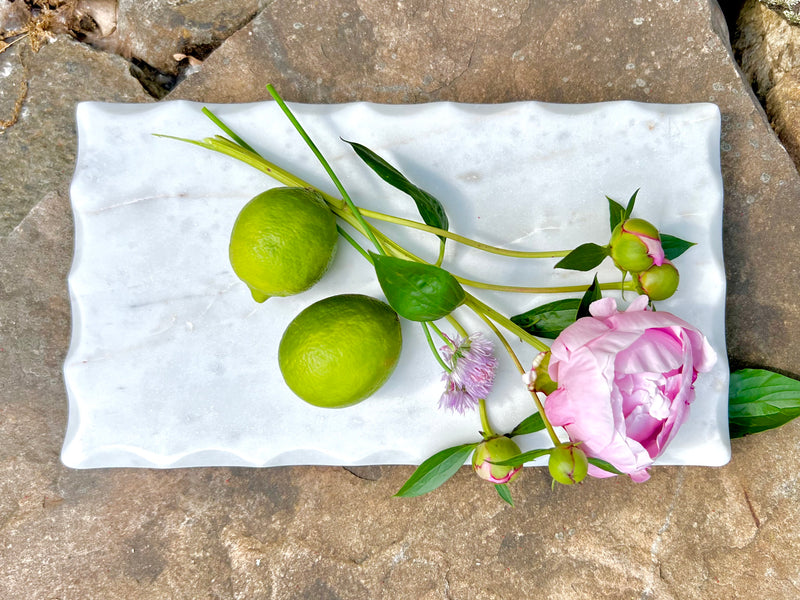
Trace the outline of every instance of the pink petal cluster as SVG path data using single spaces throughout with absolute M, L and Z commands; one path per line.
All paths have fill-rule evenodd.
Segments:
M 444 360 L 451 369 L 442 376 L 447 385 L 439 401 L 439 407 L 449 409 L 463 414 L 466 410 L 474 408 L 478 405 L 479 400 L 487 398 L 493 385 L 498 360 L 494 357 L 492 343 L 478 332 L 465 339 L 457 338 L 439 349 Z
M 694 382 L 698 373 L 709 371 L 716 361 L 716 354 L 700 331 L 672 314 L 647 310 L 648 297 L 640 295 L 625 312 L 618 312 L 614 298 L 604 298 L 591 304 L 591 316 L 580 319 L 565 329 L 552 345 L 549 374 L 559 387 L 545 399 L 545 412 L 553 425 L 564 427 L 572 441 L 581 442 L 581 449 L 589 456 L 607 461 L 636 481 L 646 481 L 649 477 L 647 469 L 663 451 L 685 421 L 694 398 Z M 596 477 L 608 477 L 611 473 L 590 465 L 589 474 Z
M 622 232 L 636 236 L 645 246 L 647 250 L 647 254 L 653 261 L 653 265 L 660 266 L 666 261 L 665 254 L 659 237 L 654 238 L 640 231 L 630 231 L 625 228 L 625 223 L 622 227 Z

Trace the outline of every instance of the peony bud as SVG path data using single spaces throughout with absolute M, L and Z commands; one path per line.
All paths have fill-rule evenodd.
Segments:
M 644 220 L 635 218 L 624 221 L 614 228 L 609 245 L 610 255 L 619 270 L 635 273 L 643 271 L 654 265 L 661 265 L 665 259 L 658 230 L 651 224 Z
M 636 285 L 639 292 L 646 295 L 653 301 L 665 300 L 674 294 L 677 289 L 679 282 L 679 272 L 670 261 L 665 260 L 662 265 L 654 265 L 645 271 L 641 272 L 636 275 Z
M 523 465 L 513 466 L 496 465 L 491 463 L 507 460 L 521 453 L 519 446 L 510 438 L 504 436 L 500 436 L 483 441 L 474 451 L 472 461 L 473 469 L 480 478 L 496 484 L 502 484 L 507 483 L 515 479 Z
M 570 485 L 581 482 L 586 476 L 588 472 L 588 461 L 585 453 L 574 444 L 565 444 L 555 448 L 550 455 L 548 466 L 551 475 L 555 481 L 566 485 Z
M 541 392 L 548 395 L 557 389 L 557 384 L 550 378 L 548 370 L 550 357 L 550 351 L 546 352 L 540 352 L 533 361 L 531 370 L 524 373 L 522 377 L 523 381 L 530 392 Z

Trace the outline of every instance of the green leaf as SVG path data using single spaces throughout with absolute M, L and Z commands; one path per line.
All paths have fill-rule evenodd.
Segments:
M 577 298 L 554 301 L 540 306 L 518 315 L 512 316 L 511 321 L 535 336 L 554 340 L 564 329 L 575 321 L 580 302 Z
M 624 475 L 624 473 L 620 471 L 610 463 L 601 459 L 592 457 L 587 457 L 588 462 L 596 467 L 611 473 L 618 475 Z
M 661 243 L 665 256 L 668 260 L 672 260 L 678 257 L 691 247 L 697 244 L 670 235 L 661 233 L 660 236 Z
M 495 488 L 500 497 L 508 504 L 513 507 L 514 505 L 510 490 L 507 484 L 495 484 Z
M 437 266 L 410 261 L 394 257 L 379 255 L 371 252 L 370 254 L 381 287 L 390 305 L 400 316 L 412 321 L 432 321 L 445 317 L 465 300 L 465 292 L 456 279 L 447 271 Z
M 588 271 L 599 265 L 608 255 L 608 248 L 592 243 L 586 243 L 579 246 L 573 250 L 556 264 L 554 268 L 558 268 L 582 271 Z
M 508 437 L 512 437 L 520 435 L 524 435 L 536 432 L 544 429 L 545 427 L 544 422 L 540 413 L 536 412 L 531 415 L 518 424 L 508 435 Z
M 500 461 L 490 461 L 492 465 L 505 466 L 511 466 L 513 467 L 520 466 L 535 459 L 552 453 L 553 448 L 547 449 L 540 449 L 528 451 L 512 457 L 508 459 Z
M 423 495 L 437 488 L 454 475 L 478 445 L 478 442 L 451 447 L 441 451 L 428 458 L 419 466 L 396 494 L 397 497 L 414 497 Z
M 445 230 L 449 229 L 449 221 L 443 206 L 434 196 L 410 182 L 402 173 L 369 148 L 355 142 L 343 140 L 350 145 L 356 153 L 368 166 L 386 182 L 409 195 L 414 201 L 420 215 L 425 223 L 430 226 Z M 439 236 L 441 240 L 445 240 L 444 236 Z
M 632 214 L 636 199 L 639 190 L 637 189 L 633 194 L 629 200 L 627 206 L 626 206 L 623 220 L 627 220 Z
M 730 435 L 734 438 L 775 428 L 780 426 L 800 415 L 800 381 L 785 376 L 771 371 L 760 369 L 742 369 L 731 374 L 729 389 L 729 419 Z
M 576 316 L 576 320 L 586 316 L 590 316 L 589 307 L 591 303 L 602 298 L 602 291 L 599 285 L 596 275 L 595 276 L 592 283 L 587 289 L 580 301 Z
M 625 219 L 625 208 L 610 197 L 606 196 L 609 203 L 610 223 L 610 229 L 612 234 L 617 225 L 618 225 Z

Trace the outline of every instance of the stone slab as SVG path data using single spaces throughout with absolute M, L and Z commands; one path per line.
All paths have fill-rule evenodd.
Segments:
M 777 13 L 758 0 L 747 0 L 738 16 L 734 46 L 745 75 L 764 104 L 773 128 L 796 164 L 800 167 L 800 26 L 792 25 Z
M 67 411 L 60 370 L 70 331 L 65 279 L 71 256 L 71 224 L 67 196 L 75 145 L 72 110 L 78 99 L 146 100 L 121 67 L 106 72 L 94 61 L 109 61 L 61 39 L 34 56 L 47 58 L 35 80 L 22 123 L 0 135 L 2 210 L 8 213 L 0 242 L 0 597 L 14 599 L 311 598 L 544 598 L 677 599 L 796 598 L 800 586 L 798 506 L 799 423 L 734 442 L 732 462 L 722 469 L 659 467 L 646 485 L 619 479 L 550 490 L 547 474 L 534 468 L 514 485 L 517 508 L 506 507 L 466 469 L 432 495 L 409 501 L 390 497 L 411 471 L 406 467 L 147 470 L 71 471 L 57 462 Z M 263 85 L 272 81 L 289 100 L 331 102 L 357 99 L 407 102 L 440 99 L 481 102 L 527 99 L 574 102 L 619 99 L 666 102 L 713 101 L 723 110 L 722 169 L 725 188 L 724 232 L 728 278 L 728 344 L 733 361 L 800 373 L 795 332 L 800 324 L 796 270 L 798 175 L 736 67 L 716 4 L 703 0 L 511 2 L 337 1 L 326 3 L 275 0 L 252 24 L 230 38 L 172 95 L 211 102 L 264 99 Z
M 186 0 L 179 2 L 120 0 L 116 4 L 116 28 L 97 42 L 100 46 L 111 49 L 118 54 L 141 61 L 165 74 L 178 75 L 186 55 L 202 59 L 232 33 L 246 24 L 261 9 L 269 2 L 265 0 L 230 0 L 222 3 L 209 0 Z
M 107 101 L 124 102 L 146 102 L 152 100 L 130 74 L 128 63 L 120 57 L 96 50 L 60 35 L 56 42 L 44 46 L 35 54 L 22 42 L 15 44 L 13 53 L 0 53 L 0 106 L 3 110 L 2 118 L 9 118 L 23 76 L 28 83 L 28 89 L 18 123 L 0 134 L 0 147 L 4 148 L 0 185 L 1 208 L 0 213 L 0 237 L 8 234 L 36 204 L 48 194 L 55 191 L 66 196 L 76 156 L 75 107 L 77 101 L 102 98 Z

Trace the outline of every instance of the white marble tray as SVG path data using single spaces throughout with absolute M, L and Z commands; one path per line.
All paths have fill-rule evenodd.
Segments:
M 277 344 L 286 324 L 305 306 L 332 293 L 357 292 L 382 296 L 369 265 L 343 242 L 332 269 L 318 286 L 298 296 L 255 304 L 227 262 L 228 235 L 236 214 L 248 199 L 276 183 L 254 169 L 197 147 L 150 135 L 155 132 L 193 138 L 217 134 L 216 127 L 201 114 L 199 104 L 180 101 L 143 105 L 84 103 L 78 106 L 79 151 L 71 193 L 75 219 L 75 257 L 69 280 L 73 315 L 72 338 L 64 369 L 70 414 L 61 460 L 69 467 L 175 467 L 221 465 L 265 466 L 297 464 L 416 464 L 445 447 L 478 439 L 479 416 L 451 414 L 436 409 L 443 382 L 418 326 L 403 322 L 404 350 L 394 377 L 375 396 L 343 411 L 315 408 L 295 398 L 282 381 L 277 366 Z M 720 114 L 712 104 L 664 105 L 618 102 L 587 105 L 558 105 L 529 102 L 494 105 L 433 104 L 402 106 L 364 104 L 291 105 L 360 205 L 416 219 L 410 200 L 369 173 L 339 136 L 370 146 L 445 203 L 454 231 L 495 244 L 529 250 L 569 248 L 584 240 L 604 244 L 609 239 L 606 194 L 624 203 L 636 188 L 641 188 L 635 214 L 698 245 L 677 260 L 683 282 L 675 298 L 658 304 L 703 329 L 721 358 L 713 372 L 700 378 L 690 418 L 659 464 L 721 465 L 728 461 L 727 398 L 728 369 L 724 334 L 725 281 L 721 241 L 722 187 L 719 162 Z M 274 102 L 210 107 L 262 153 L 331 193 L 336 191 Z M 450 244 L 445 264 L 458 274 L 520 285 L 590 283 L 586 274 L 552 270 L 553 261 L 503 259 Z M 502 364 L 488 410 L 497 430 L 508 430 L 534 409 L 510 361 L 498 351 Z M 477 293 L 479 297 L 510 315 L 555 298 Z M 435 245 L 427 236 L 391 230 L 425 256 L 433 256 Z M 524 449 L 550 446 L 543 433 L 519 438 Z M 525 363 L 536 354 L 530 347 L 516 345 Z M 618 274 L 604 263 L 600 279 L 613 280 Z M 465 311 L 462 320 L 474 329 L 484 329 Z

